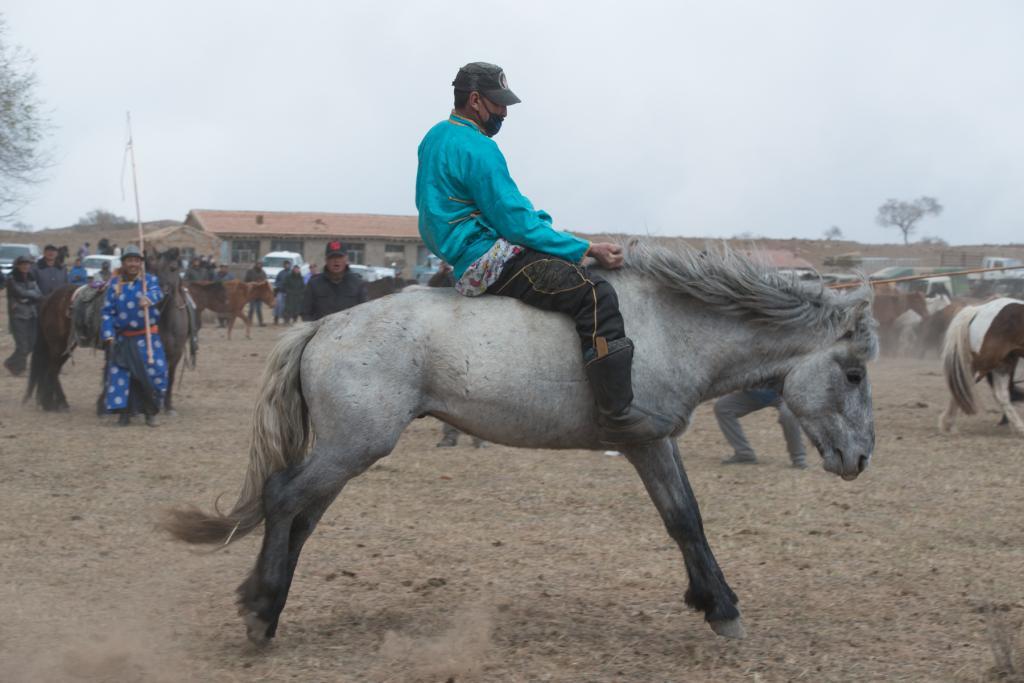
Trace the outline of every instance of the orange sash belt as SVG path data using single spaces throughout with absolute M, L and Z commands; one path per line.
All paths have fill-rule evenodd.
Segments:
M 131 330 L 120 332 L 121 335 L 127 337 L 134 337 L 144 335 L 147 331 L 144 329 L 140 329 L 138 330 Z M 148 331 L 152 334 L 157 334 L 159 330 L 157 325 L 151 325 Z

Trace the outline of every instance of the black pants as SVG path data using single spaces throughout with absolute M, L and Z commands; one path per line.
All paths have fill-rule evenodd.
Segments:
M 35 345 L 38 332 L 38 322 L 37 318 L 23 319 L 15 319 L 10 320 L 12 334 L 15 341 L 15 351 L 5 360 L 4 364 L 12 374 L 19 375 L 25 371 L 28 359 Z
M 498 280 L 488 288 L 487 293 L 515 298 L 542 310 L 566 313 L 574 319 L 585 360 L 589 360 L 595 356 L 602 357 L 607 353 L 607 343 L 625 337 L 624 325 L 614 288 L 600 276 L 575 263 L 524 247 L 522 252 L 506 263 Z

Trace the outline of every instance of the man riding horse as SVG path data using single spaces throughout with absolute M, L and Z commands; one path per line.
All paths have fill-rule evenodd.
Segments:
M 611 446 L 652 442 L 670 434 L 673 424 L 634 405 L 631 374 L 634 343 L 627 337 L 614 288 L 583 263 L 588 256 L 608 270 L 623 266 L 623 247 L 612 243 L 593 243 L 554 228 L 550 214 L 535 209 L 511 179 L 505 159 L 493 139 L 507 115 L 507 107 L 521 101 L 509 88 L 502 68 L 479 61 L 460 68 L 454 82 L 454 108 L 449 118 L 432 127 L 419 146 L 416 192 L 420 234 L 432 252 L 453 265 L 456 291 L 465 296 L 488 294 L 513 297 L 535 307 L 572 315 L 579 336 L 587 375 L 597 404 L 601 442 Z

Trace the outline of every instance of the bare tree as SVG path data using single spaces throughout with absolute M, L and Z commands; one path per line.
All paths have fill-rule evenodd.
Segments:
M 934 197 L 923 196 L 915 200 L 909 201 L 889 199 L 879 208 L 876 220 L 878 224 L 884 227 L 894 227 L 900 230 L 903 236 L 905 244 L 909 244 L 909 235 L 916 230 L 921 219 L 928 215 L 940 215 L 943 208 Z
M 833 225 L 825 231 L 824 235 L 824 239 L 828 241 L 843 239 L 843 232 L 837 225 Z
M 127 218 L 101 208 L 97 208 L 89 212 L 83 216 L 76 222 L 75 227 L 95 227 L 107 229 L 132 224 Z
M 25 50 L 8 42 L 7 35 L 7 24 L 0 14 L 0 218 L 12 218 L 24 202 L 23 189 L 28 185 L 39 181 L 41 171 L 48 166 L 48 160 L 40 145 L 48 126 L 35 93 L 37 83 L 33 69 L 33 59 Z

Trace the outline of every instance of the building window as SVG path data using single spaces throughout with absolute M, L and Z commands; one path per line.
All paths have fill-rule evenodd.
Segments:
M 239 263 L 252 264 L 259 258 L 259 246 L 260 244 L 258 240 L 232 240 L 231 245 L 231 263 Z
M 342 242 L 347 251 L 349 263 L 356 264 L 365 264 L 365 243 L 348 243 Z
M 303 249 L 303 241 L 296 239 L 273 239 L 271 242 L 271 251 L 285 251 L 297 253 L 301 255 L 304 254 Z

